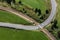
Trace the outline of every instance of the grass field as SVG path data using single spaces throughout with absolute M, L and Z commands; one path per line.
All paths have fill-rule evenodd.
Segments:
M 4 11 L 0 10 L 0 22 L 8 22 L 12 23 L 21 24 L 29 25 L 32 24 L 27 21 L 14 14 Z
M 42 32 L 29 31 L 23 30 L 18 30 L 14 29 L 16 30 L 12 29 L 4 28 L 0 27 L 0 40 L 48 40 L 48 37 Z

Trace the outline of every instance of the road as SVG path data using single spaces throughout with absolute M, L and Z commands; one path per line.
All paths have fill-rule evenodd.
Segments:
M 50 16 L 42 23 L 36 26 L 27 26 L 23 25 L 25 26 L 19 24 L 15 24 L 7 23 L 0 22 L 0 26 L 9 27 L 20 29 L 30 30 L 34 30 L 45 27 L 47 25 L 51 22 L 56 13 L 56 9 L 57 5 L 55 0 L 51 0 L 52 9 L 51 12 Z M 11 13 L 16 13 L 14 11 Z
M 27 26 L 18 24 L 6 23 L 0 22 L 0 26 L 7 27 L 9 27 L 19 29 L 30 30 L 34 30 L 38 29 L 38 26 Z
M 51 22 L 54 17 L 56 13 L 56 10 L 57 4 L 55 0 L 51 0 L 52 9 L 50 15 L 44 22 L 39 25 L 37 25 L 41 28 L 45 27 L 47 25 Z

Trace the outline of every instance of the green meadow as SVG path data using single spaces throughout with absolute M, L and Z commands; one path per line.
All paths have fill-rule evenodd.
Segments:
M 0 27 L 0 40 L 48 40 L 48 37 L 42 32 L 31 31 L 23 30 L 18 30 L 14 29 L 4 28 Z

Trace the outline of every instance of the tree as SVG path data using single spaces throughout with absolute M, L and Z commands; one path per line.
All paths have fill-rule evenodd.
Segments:
M 0 0 L 2 2 L 6 1 L 4 0 Z
M 57 20 L 55 19 L 51 28 L 53 31 L 55 27 L 57 29 L 58 29 L 57 22 Z
M 40 8 L 38 11 L 39 14 L 37 15 L 40 16 L 41 12 Z
M 57 20 L 55 18 L 54 22 L 55 26 L 57 24 Z
M 46 14 L 50 13 L 48 12 L 50 11 L 46 10 Z
M 37 12 L 39 17 L 41 13 L 41 10 L 36 8 L 35 11 L 36 14 Z
M 24 11 L 25 11 L 24 7 L 23 10 Z
M 54 28 L 58 29 L 56 28 L 58 28 L 57 24 L 57 20 L 55 18 L 54 23 Z
M 43 19 L 45 17 L 41 16 L 40 19 Z
M 60 31 L 58 31 L 58 38 L 60 38 Z
M 51 29 L 54 30 L 54 25 L 52 25 Z
M 35 10 L 35 13 L 39 12 L 38 11 L 37 7 Z
M 24 11 L 24 13 L 27 13 L 27 11 Z

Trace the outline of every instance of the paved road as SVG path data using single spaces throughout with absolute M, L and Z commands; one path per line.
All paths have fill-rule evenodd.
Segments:
M 16 28 L 17 29 L 21 29 L 30 30 L 34 30 L 45 27 L 47 25 L 51 22 L 53 18 L 56 13 L 56 9 L 57 5 L 55 0 L 51 0 L 52 9 L 51 12 L 50 16 L 42 23 L 40 25 L 34 26 L 28 26 L 17 24 L 6 23 L 0 22 L 0 26 L 9 27 Z M 14 11 L 13 13 L 15 13 Z

